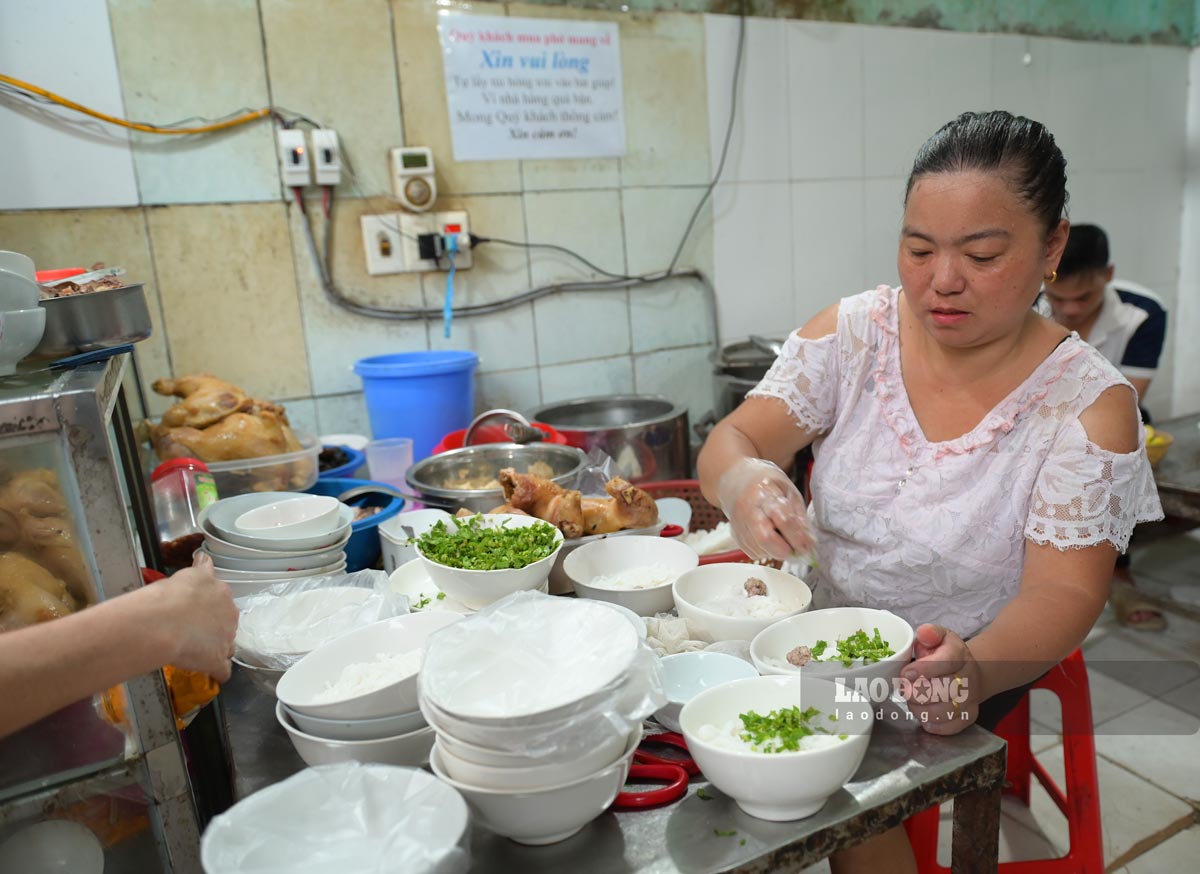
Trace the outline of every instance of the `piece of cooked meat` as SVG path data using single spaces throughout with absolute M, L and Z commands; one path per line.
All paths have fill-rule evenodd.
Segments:
M 208 374 L 196 374 L 173 379 L 157 379 L 153 384 L 154 392 L 164 395 L 182 398 L 162 415 L 161 425 L 168 428 L 187 427 L 202 429 L 214 424 L 233 413 L 249 411 L 255 402 L 239 387 Z
M 607 499 L 584 498 L 582 503 L 583 507 L 585 533 L 590 535 L 611 533 L 622 530 L 644 528 L 652 525 L 658 520 L 658 508 L 652 496 L 620 477 L 615 477 L 606 484 L 606 490 L 611 497 Z
M 791 664 L 797 667 L 801 667 L 807 664 L 812 658 L 811 649 L 807 646 L 800 645 L 786 654 L 786 660 Z
M 747 597 L 764 596 L 768 594 L 767 588 L 765 582 L 761 579 L 751 577 L 744 582 L 744 587 Z
M 529 474 L 518 473 L 512 468 L 505 468 L 498 473 L 498 478 L 508 504 L 517 509 L 522 510 L 559 528 L 565 539 L 579 538 L 584 533 L 584 515 L 581 504 L 580 491 L 564 489 L 552 480 Z

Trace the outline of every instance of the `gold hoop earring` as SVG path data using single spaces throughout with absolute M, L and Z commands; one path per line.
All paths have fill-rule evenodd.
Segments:
M 1051 284 L 1057 281 L 1058 275 L 1056 270 L 1052 270 L 1049 276 L 1045 277 L 1045 281 Z

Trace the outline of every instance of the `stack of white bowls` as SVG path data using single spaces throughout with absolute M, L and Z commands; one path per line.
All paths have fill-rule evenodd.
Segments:
M 266 492 L 236 496 L 219 500 L 208 507 L 200 518 L 205 540 L 201 549 L 212 558 L 218 578 L 230 585 L 236 597 L 254 594 L 280 582 L 343 573 L 346 566 L 345 545 L 350 540 L 354 510 L 331 497 L 284 492 Z
M 459 791 L 486 828 L 523 844 L 542 845 L 567 839 L 606 810 L 621 790 L 641 734 L 640 721 L 663 703 L 661 668 L 627 617 L 605 605 L 521 592 L 459 623 L 429 642 L 420 680 L 420 708 L 438 735 L 429 760 L 434 773 Z
M 45 326 L 45 311 L 39 304 L 39 293 L 33 261 L 25 255 L 8 251 L 0 251 L 0 376 L 14 373 L 18 362 L 31 353 L 42 339 Z
M 427 762 L 435 735 L 418 706 L 418 667 L 390 676 L 372 675 L 369 665 L 391 657 L 404 656 L 423 649 L 430 636 L 463 618 L 447 612 L 412 613 L 353 630 L 312 651 L 286 671 L 278 683 L 276 716 L 302 759 L 311 766 L 351 761 L 419 767 Z

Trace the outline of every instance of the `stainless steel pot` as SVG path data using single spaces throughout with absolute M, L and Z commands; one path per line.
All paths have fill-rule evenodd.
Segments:
M 633 482 L 691 478 L 691 466 L 687 410 L 664 397 L 624 395 L 586 398 L 546 405 L 534 412 L 530 419 L 552 426 L 562 434 L 569 444 L 590 453 L 594 449 L 601 449 L 614 460 L 617 474 Z
M 41 341 L 29 358 L 43 360 L 60 358 L 146 339 L 151 333 L 151 321 L 142 284 L 134 284 L 118 288 L 43 300 L 39 303 L 46 313 L 45 329 Z
M 754 388 L 767 372 L 775 360 L 774 354 L 765 348 L 761 338 L 756 338 L 760 341 L 745 340 L 725 345 L 718 355 L 713 356 L 714 372 L 714 407 L 717 418 L 723 418 L 733 411 L 744 399 L 747 393 Z M 768 342 L 776 342 L 782 345 L 783 339 L 771 338 Z
M 406 474 L 406 480 L 416 495 L 432 505 L 447 506 L 454 510 L 462 508 L 476 512 L 487 512 L 505 502 L 502 488 L 474 489 L 455 488 L 447 484 L 457 481 L 495 478 L 501 469 L 512 467 L 519 472 L 528 472 L 530 465 L 540 462 L 550 467 L 553 481 L 566 488 L 573 488 L 579 473 L 586 463 L 586 454 L 574 447 L 543 443 L 525 444 L 487 444 L 451 450 L 428 457 L 410 467 Z

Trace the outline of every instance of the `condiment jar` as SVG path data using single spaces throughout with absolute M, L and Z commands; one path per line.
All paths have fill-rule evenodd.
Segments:
M 164 562 L 172 568 L 191 566 L 193 553 L 203 543 L 204 537 L 199 521 L 202 511 L 219 497 L 213 478 L 204 462 L 193 458 L 178 458 L 163 463 L 153 471 L 151 478 L 158 532 Z

